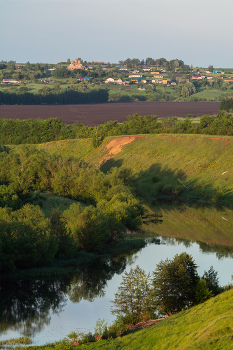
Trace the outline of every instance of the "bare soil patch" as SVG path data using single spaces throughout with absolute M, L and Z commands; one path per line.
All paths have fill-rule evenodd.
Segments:
M 100 167 L 115 155 L 121 151 L 124 145 L 125 145 L 132 142 L 133 141 L 137 138 L 143 138 L 146 136 L 142 136 L 138 135 L 139 136 L 129 136 L 117 137 L 113 139 L 106 145 L 106 150 L 107 148 L 108 152 L 101 161 L 99 165 Z
M 143 116 L 148 115 L 156 115 L 160 118 L 164 118 L 168 116 L 186 117 L 187 114 L 191 114 L 194 116 L 200 116 L 206 114 L 214 114 L 218 113 L 220 102 L 130 102 L 128 103 L 111 103 L 76 105 L 0 105 L 0 118 L 25 119 L 34 119 L 38 118 L 45 119 L 53 118 L 57 117 L 62 119 L 62 121 L 68 124 L 72 124 L 76 122 L 81 122 L 89 126 L 93 126 L 101 124 L 111 120 L 116 120 L 122 122 L 127 120 L 126 116 L 136 113 Z

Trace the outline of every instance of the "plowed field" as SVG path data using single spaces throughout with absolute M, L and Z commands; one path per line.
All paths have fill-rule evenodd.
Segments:
M 72 124 L 78 121 L 90 126 L 98 125 L 110 120 L 117 120 L 121 122 L 125 121 L 127 116 L 131 114 L 137 113 L 141 115 L 156 115 L 160 118 L 171 116 L 184 117 L 188 114 L 192 114 L 194 116 L 200 116 L 206 114 L 216 114 L 218 111 L 220 103 L 218 102 L 136 102 L 129 103 L 114 103 L 75 105 L 0 105 L 0 117 L 3 118 L 23 119 L 38 118 L 45 119 L 57 117 L 62 119 L 66 124 Z

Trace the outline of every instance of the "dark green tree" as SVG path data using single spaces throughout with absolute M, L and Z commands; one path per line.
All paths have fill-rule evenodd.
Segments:
M 221 292 L 221 288 L 219 285 L 219 279 L 217 278 L 218 272 L 216 272 L 213 268 L 213 266 L 212 265 L 208 271 L 204 271 L 204 273 L 202 277 L 205 281 L 208 289 L 213 292 L 214 295 L 216 295 L 220 293 Z
M 213 65 L 209 65 L 208 67 L 208 71 L 212 73 L 213 71 Z
M 200 279 L 200 280 L 197 285 L 196 290 L 196 304 L 199 304 L 204 302 L 210 298 L 214 296 L 214 294 L 208 289 L 206 281 L 204 279 Z
M 171 260 L 167 259 L 158 263 L 154 272 L 153 271 L 154 278 L 153 276 L 154 295 L 160 312 L 170 315 L 190 306 L 195 303 L 195 299 L 196 287 L 199 281 L 199 278 L 197 272 L 197 266 L 192 258 L 189 254 L 185 253 L 178 254 Z

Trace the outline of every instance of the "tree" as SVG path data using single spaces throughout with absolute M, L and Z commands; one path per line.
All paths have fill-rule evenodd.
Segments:
M 143 314 L 146 314 L 152 312 L 157 308 L 153 300 L 152 295 L 150 273 L 148 274 L 137 265 L 135 269 L 131 268 L 129 272 L 125 272 L 125 275 L 123 275 L 121 284 L 118 288 L 118 292 L 115 294 L 115 298 L 112 302 L 114 305 L 114 309 L 112 309 L 112 313 L 115 314 L 127 316 L 131 316 L 133 322 L 137 322 Z
M 212 265 L 208 271 L 204 271 L 204 273 L 202 277 L 205 281 L 208 289 L 213 292 L 214 295 L 218 295 L 221 290 L 221 288 L 219 285 L 219 279 L 217 278 L 218 272 L 216 272 L 213 268 L 213 266 Z
M 206 281 L 204 279 L 200 279 L 200 280 L 197 285 L 196 290 L 195 296 L 196 298 L 196 304 L 199 304 L 204 302 L 210 298 L 214 296 L 214 294 L 208 289 Z
M 197 266 L 192 258 L 193 257 L 186 253 L 181 253 L 180 255 L 176 254 L 172 261 L 168 259 L 157 264 L 155 271 L 153 273 L 154 277 L 153 278 L 154 293 L 155 299 L 160 310 L 160 312 L 164 313 L 168 315 L 178 312 L 185 308 L 186 308 L 195 303 L 195 299 L 196 287 L 199 281 L 199 278 L 197 274 Z
M 208 71 L 212 73 L 213 71 L 213 65 L 209 65 L 208 67 Z

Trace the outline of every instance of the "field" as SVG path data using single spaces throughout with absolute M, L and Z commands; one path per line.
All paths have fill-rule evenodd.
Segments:
M 123 103 L 108 103 L 100 104 L 78 105 L 0 105 L 0 118 L 25 119 L 34 119 L 38 118 L 45 119 L 58 117 L 62 119 L 62 121 L 68 124 L 72 124 L 76 122 L 81 122 L 89 126 L 93 126 L 101 124 L 111 120 L 117 120 L 120 122 L 126 121 L 126 116 L 136 113 L 142 115 L 156 115 L 160 118 L 164 118 L 168 116 L 186 117 L 187 114 L 191 114 L 194 116 L 200 116 L 206 114 L 214 114 L 218 113 L 220 102 L 127 102 Z

